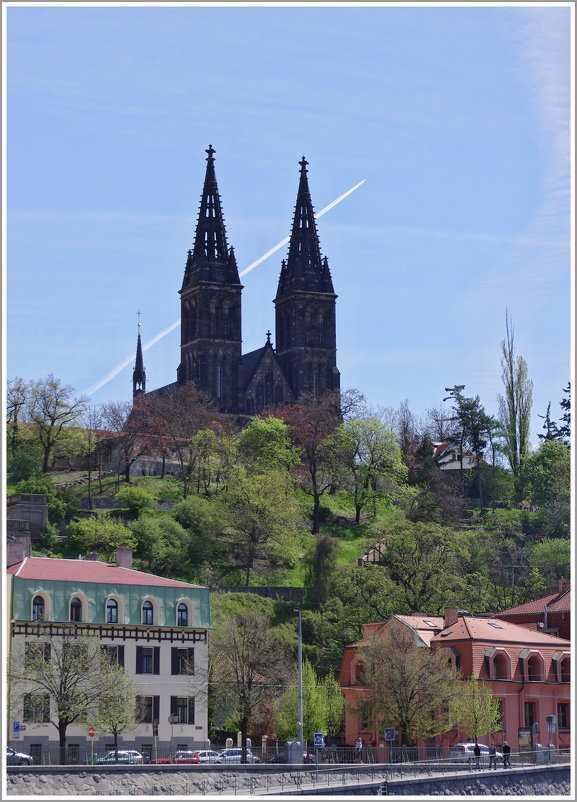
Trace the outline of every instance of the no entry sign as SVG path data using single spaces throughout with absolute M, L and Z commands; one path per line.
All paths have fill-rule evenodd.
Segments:
M 90 727 L 88 730 L 88 736 L 93 737 L 95 736 L 96 732 L 95 728 L 94 727 Z

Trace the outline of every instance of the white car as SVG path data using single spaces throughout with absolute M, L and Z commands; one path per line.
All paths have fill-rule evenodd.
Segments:
M 203 750 L 195 750 L 199 756 L 201 763 L 212 763 L 216 762 L 220 752 L 210 749 Z
M 11 748 L 7 746 L 6 749 L 6 759 L 7 765 L 29 765 L 33 764 L 34 760 L 30 755 L 24 753 L 18 752 Z
M 215 762 L 220 763 L 241 763 L 242 759 L 242 747 L 229 747 L 221 751 L 218 755 Z M 247 748 L 246 751 L 246 763 L 259 763 L 260 759 L 253 754 L 251 750 Z
M 449 758 L 453 760 L 465 761 L 473 762 L 475 758 L 474 752 L 475 742 L 468 742 L 466 743 L 459 743 L 451 746 Z M 478 745 L 480 749 L 481 753 L 480 757 L 483 764 L 488 764 L 489 758 L 489 747 L 480 743 Z M 502 761 L 503 757 L 502 752 L 496 751 L 496 757 L 497 761 Z
M 112 750 L 101 756 L 97 756 L 95 760 L 96 764 L 137 763 L 143 763 L 144 761 L 142 754 L 135 750 Z

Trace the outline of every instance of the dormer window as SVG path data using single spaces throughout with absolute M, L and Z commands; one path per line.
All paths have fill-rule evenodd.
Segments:
M 45 605 L 44 598 L 39 595 L 34 597 L 32 605 L 32 620 L 44 620 L 45 614 Z
M 76 622 L 78 623 L 82 622 L 82 604 L 81 600 L 77 597 L 73 597 L 70 602 L 70 609 L 69 620 L 72 622 Z

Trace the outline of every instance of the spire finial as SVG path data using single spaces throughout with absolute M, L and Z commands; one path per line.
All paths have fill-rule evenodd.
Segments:
M 209 148 L 205 151 L 208 155 L 207 161 L 214 162 L 213 155 L 216 151 L 213 149 L 211 144 L 209 144 Z
M 300 162 L 299 163 L 301 166 L 301 173 L 305 173 L 308 172 L 305 167 L 309 164 L 308 163 L 306 160 L 304 154 Z
M 266 334 L 267 340 L 267 344 L 270 344 L 271 342 L 271 334 L 270 330 L 267 330 Z
M 140 337 L 140 331 L 141 327 L 140 316 L 141 314 L 139 309 L 137 312 L 138 321 L 137 322 L 137 328 L 138 334 Z

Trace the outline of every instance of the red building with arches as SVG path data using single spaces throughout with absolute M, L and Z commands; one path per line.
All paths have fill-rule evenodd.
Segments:
M 502 730 L 493 734 L 498 749 L 506 739 L 513 750 L 530 749 L 537 743 L 545 745 L 549 742 L 547 715 L 557 716 L 556 732 L 551 736 L 555 748 L 569 748 L 570 741 L 570 641 L 538 630 L 513 624 L 503 619 L 463 615 L 455 608 L 447 608 L 444 617 L 421 615 L 395 615 L 385 622 L 364 625 L 363 641 L 345 647 L 339 679 L 346 700 L 345 729 L 346 742 L 353 744 L 360 733 L 366 743 L 383 744 L 383 734 L 370 729 L 358 711 L 358 702 L 369 690 L 362 684 L 361 651 L 373 638 L 386 637 L 391 627 L 404 627 L 411 631 L 418 647 L 447 649 L 449 660 L 465 675 L 490 684 L 493 694 L 500 701 Z M 428 747 L 440 747 L 442 755 L 447 757 L 452 744 L 470 740 L 470 735 L 455 728 L 434 739 L 416 743 L 422 750 L 421 758 L 426 756 Z

